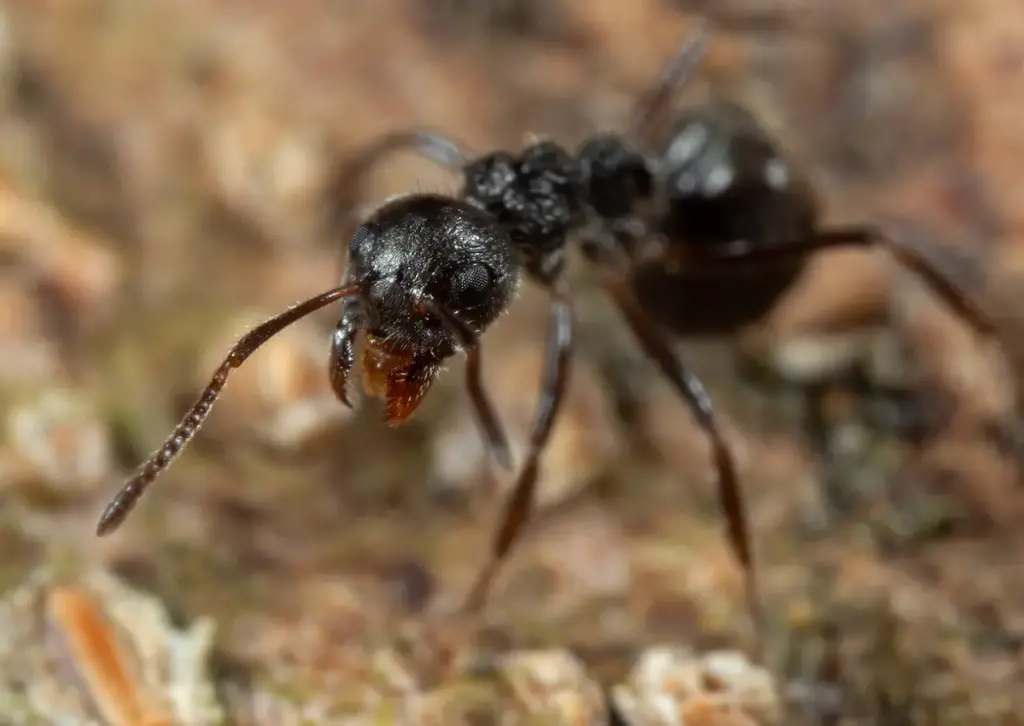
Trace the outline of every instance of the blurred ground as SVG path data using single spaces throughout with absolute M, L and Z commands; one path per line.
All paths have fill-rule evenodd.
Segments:
M 1009 366 L 879 253 L 825 254 L 755 335 L 773 342 L 825 334 L 849 322 L 890 318 L 928 383 L 956 401 L 950 425 L 921 449 L 873 433 L 840 405 L 838 429 L 856 453 L 843 463 L 844 480 L 864 493 L 856 511 L 821 527 L 819 490 L 789 393 L 766 395 L 738 382 L 726 342 L 690 341 L 684 346 L 716 395 L 749 492 L 770 625 L 769 662 L 793 723 L 1024 723 L 1024 581 L 1019 577 L 1022 492 L 985 424 L 1010 407 L 1020 359 L 1019 281 L 1024 267 L 1019 111 L 1024 105 L 1024 12 L 1006 0 L 819 3 L 396 0 L 215 2 L 7 0 L 0 5 L 0 392 L 4 428 L 0 460 L 0 585 L 7 593 L 0 630 L 0 711 L 15 723 L 55 723 L 91 712 L 125 724 L 144 711 L 162 723 L 342 723 L 344 714 L 372 714 L 367 722 L 510 723 L 603 722 L 605 687 L 625 723 L 681 723 L 637 710 L 675 696 L 690 723 L 778 722 L 761 675 L 726 653 L 701 664 L 688 655 L 649 650 L 626 687 L 628 671 L 645 648 L 746 649 L 751 643 L 739 578 L 722 537 L 703 441 L 680 404 L 666 393 L 583 271 L 575 274 L 582 338 L 571 398 L 544 471 L 545 515 L 504 573 L 481 629 L 444 620 L 479 565 L 506 481 L 486 471 L 454 364 L 411 424 L 389 431 L 372 399 L 353 414 L 334 403 L 325 378 L 330 311 L 298 324 L 239 371 L 202 434 L 117 535 L 100 541 L 91 532 L 120 478 L 162 440 L 230 344 L 250 323 L 337 282 L 342 250 L 324 234 L 324 192 L 335 161 L 389 129 L 418 125 L 443 129 L 475 149 L 517 145 L 530 133 L 574 143 L 593 128 L 614 128 L 701 11 L 719 23 L 712 51 L 687 101 L 725 92 L 758 111 L 820 182 L 828 220 L 909 216 L 969 258 L 980 274 L 967 279 L 1001 315 L 1016 358 Z M 511 432 L 524 438 L 543 336 L 544 300 L 530 290 L 487 338 L 486 371 Z M 133 633 L 136 666 L 90 681 L 95 655 L 73 635 L 103 631 L 99 611 Z M 457 181 L 414 159 L 396 157 L 374 177 L 368 202 L 411 188 L 455 190 Z M 94 694 L 155 690 L 170 705 L 111 706 Z M 457 648 L 448 678 L 433 648 L 440 641 Z M 94 698 L 51 698 L 53 692 L 80 689 Z

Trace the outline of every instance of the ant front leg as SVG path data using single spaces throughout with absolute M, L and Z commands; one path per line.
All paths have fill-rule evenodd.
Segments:
M 720 506 L 726 518 L 729 541 L 735 556 L 744 572 L 748 610 L 757 634 L 757 651 L 760 656 L 762 631 L 761 607 L 756 579 L 755 567 L 744 496 L 740 487 L 734 459 L 719 428 L 710 397 L 699 377 L 679 359 L 666 335 L 649 317 L 630 291 L 625 276 L 613 275 L 606 279 L 605 286 L 647 355 L 653 360 L 679 396 L 683 398 L 710 441 L 713 459 L 717 470 Z
M 482 376 L 482 356 L 477 333 L 455 314 L 432 299 L 424 298 L 419 301 L 423 308 L 436 316 L 455 337 L 463 347 L 467 356 L 466 379 L 466 386 L 485 440 L 495 461 L 505 470 L 512 470 L 513 465 L 510 447 L 499 417 L 487 395 Z
M 539 473 L 540 457 L 547 445 L 564 397 L 570 373 L 574 331 L 573 313 L 567 289 L 562 283 L 555 283 L 550 287 L 552 322 L 546 346 L 546 357 L 539 405 L 533 424 L 525 461 L 503 512 L 500 524 L 494 540 L 491 556 L 472 586 L 463 607 L 464 612 L 475 614 L 480 612 L 485 604 L 493 579 L 531 518 Z

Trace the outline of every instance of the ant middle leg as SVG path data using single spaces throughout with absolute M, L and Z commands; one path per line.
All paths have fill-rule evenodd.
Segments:
M 463 606 L 463 612 L 478 614 L 485 604 L 491 585 L 501 566 L 520 537 L 532 516 L 536 486 L 539 478 L 540 458 L 547 445 L 565 395 L 570 372 L 574 332 L 573 312 L 568 292 L 562 283 L 555 283 L 550 287 L 552 320 L 546 348 L 547 354 L 542 381 L 540 400 L 533 424 L 526 457 L 510 497 L 505 506 L 493 544 L 490 557 L 471 587 Z

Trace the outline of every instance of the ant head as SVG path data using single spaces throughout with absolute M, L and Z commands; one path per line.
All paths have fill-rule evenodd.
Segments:
M 598 216 L 605 220 L 615 220 L 627 217 L 634 213 L 640 203 L 651 199 L 653 192 L 653 175 L 646 157 L 623 137 L 613 134 L 602 134 L 589 139 L 579 148 L 578 155 L 582 177 L 590 206 Z
M 358 302 L 345 314 L 358 317 L 358 327 L 366 331 L 367 347 L 362 361 L 369 390 L 388 398 L 388 419 L 396 424 L 412 413 L 437 371 L 439 363 L 494 322 L 509 305 L 517 289 L 519 273 L 516 257 L 504 231 L 488 214 L 467 203 L 439 195 L 403 196 L 380 207 L 357 231 L 351 243 L 349 278 L 363 287 Z
M 491 324 L 509 306 L 519 281 L 515 255 L 504 233 L 488 215 L 466 203 L 443 196 L 422 194 L 403 197 L 385 204 L 360 227 L 352 242 L 351 272 L 364 281 L 363 305 L 368 333 L 395 346 L 423 355 L 431 354 L 440 359 L 453 354 L 458 345 L 452 331 L 439 320 L 423 312 L 423 302 L 442 307 L 478 333 Z

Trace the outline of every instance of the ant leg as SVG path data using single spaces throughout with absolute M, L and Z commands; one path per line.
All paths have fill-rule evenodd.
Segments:
M 744 495 L 740 487 L 734 459 L 719 429 L 710 397 L 699 378 L 679 359 L 665 335 L 647 315 L 630 291 L 624 277 L 614 276 L 606 279 L 605 286 L 646 353 L 657 365 L 679 395 L 686 401 L 699 424 L 709 438 L 718 476 L 718 491 L 721 508 L 726 518 L 729 540 L 735 556 L 744 571 L 747 604 L 758 638 L 758 655 L 761 647 L 761 609 Z
M 428 298 L 422 298 L 419 304 L 438 318 L 457 339 L 467 354 L 466 383 L 467 389 L 486 443 L 496 462 L 505 470 L 512 470 L 513 465 L 510 447 L 499 417 L 487 394 L 482 375 L 482 356 L 478 335 L 468 324 L 447 308 Z
M 345 214 L 357 204 L 362 179 L 377 163 L 384 156 L 402 150 L 412 150 L 441 165 L 456 170 L 461 170 L 468 162 L 469 156 L 458 143 L 438 133 L 422 130 L 403 130 L 384 135 L 375 142 L 357 153 L 354 158 L 343 164 L 331 187 L 331 195 L 339 209 Z
M 401 150 L 412 150 L 441 165 L 456 170 L 461 170 L 468 162 L 469 156 L 458 143 L 438 133 L 424 130 L 403 130 L 386 134 L 358 154 L 350 167 L 350 173 L 360 175 L 367 172 L 383 156 Z
M 354 233 L 353 210 L 360 204 L 363 180 L 372 168 L 386 155 L 403 150 L 412 150 L 441 165 L 460 172 L 468 162 L 470 156 L 458 143 L 438 133 L 424 130 L 403 130 L 386 134 L 367 147 L 357 152 L 353 157 L 341 162 L 327 186 L 328 210 L 325 223 L 332 231 L 331 238 L 350 239 Z
M 359 310 L 353 305 L 346 305 L 332 337 L 329 364 L 329 377 L 332 389 L 339 401 L 347 407 L 352 408 L 352 404 L 348 394 L 348 379 L 356 360 L 355 341 L 356 335 L 360 329 Z
M 149 486 L 173 461 L 198 431 L 212 409 L 213 405 L 225 386 L 231 370 L 239 367 L 262 345 L 291 324 L 336 301 L 359 293 L 362 289 L 359 284 L 350 284 L 320 294 L 296 305 L 261 324 L 244 335 L 229 352 L 198 400 L 165 441 L 125 484 L 104 510 L 97 527 L 97 534 L 101 536 L 112 532 L 121 525 Z
M 548 442 L 564 396 L 569 376 L 574 333 L 573 311 L 566 287 L 557 283 L 550 288 L 552 321 L 547 343 L 547 354 L 538 409 L 534 421 L 524 465 L 516 481 L 511 497 L 507 502 L 493 544 L 491 556 L 472 586 L 463 606 L 464 612 L 475 614 L 482 610 L 494 578 L 531 517 L 535 490 L 539 475 L 540 457 Z
M 763 259 L 797 256 L 829 248 L 849 246 L 874 246 L 880 244 L 904 266 L 921 276 L 931 289 L 981 333 L 998 338 L 1000 328 L 978 302 L 972 299 L 960 280 L 965 280 L 966 268 L 952 250 L 940 250 L 904 229 L 897 235 L 892 229 L 869 226 L 838 226 L 820 230 L 807 239 L 794 240 L 762 246 L 745 241 L 738 241 L 706 252 L 711 262 L 755 262 Z
M 706 53 L 709 42 L 709 32 L 706 23 L 702 22 L 683 42 L 673 57 L 662 70 L 655 82 L 637 101 L 632 112 L 627 135 L 648 144 L 652 144 L 670 108 L 669 104 L 673 96 L 682 90 L 690 79 Z

